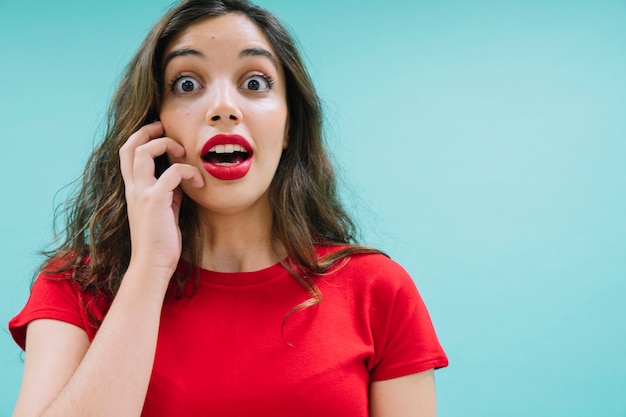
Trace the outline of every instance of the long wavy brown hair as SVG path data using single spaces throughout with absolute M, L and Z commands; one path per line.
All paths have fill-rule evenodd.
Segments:
M 103 140 L 90 156 L 77 193 L 65 206 L 65 225 L 59 246 L 45 253 L 54 260 L 47 265 L 56 272 L 71 270 L 73 279 L 85 289 L 101 292 L 113 299 L 130 262 L 131 250 L 129 224 L 118 152 L 129 136 L 142 126 L 158 119 L 163 88 L 163 51 L 176 36 L 192 24 L 204 19 L 231 13 L 243 14 L 258 26 L 272 45 L 285 73 L 290 142 L 283 154 L 269 190 L 272 213 L 272 241 L 281 243 L 288 255 L 283 264 L 291 274 L 310 293 L 311 298 L 296 309 L 316 304 L 321 300 L 321 294 L 314 281 L 314 275 L 323 274 L 339 261 L 355 253 L 378 251 L 355 244 L 355 225 L 338 199 L 335 175 L 324 146 L 321 105 L 317 94 L 292 38 L 287 31 L 271 13 L 244 0 L 186 0 L 172 8 L 153 28 L 126 69 L 111 102 L 108 114 L 107 127 Z M 193 265 L 199 265 L 202 241 L 195 202 L 184 196 L 180 211 L 180 226 L 183 237 L 183 257 Z M 339 247 L 329 255 L 319 259 L 315 245 L 331 245 Z M 177 273 L 173 278 L 180 292 L 190 274 Z M 156 175 L 168 166 L 167 158 L 163 156 L 156 159 Z

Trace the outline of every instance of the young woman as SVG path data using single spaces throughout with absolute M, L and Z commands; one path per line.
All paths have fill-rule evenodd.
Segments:
M 270 13 L 242 0 L 188 0 L 175 7 L 154 27 L 130 64 L 114 96 L 106 136 L 89 161 L 79 193 L 69 206 L 65 243 L 51 253 L 23 311 L 10 322 L 11 335 L 26 351 L 23 383 L 13 416 L 380 416 L 435 416 L 434 369 L 448 365 L 425 307 L 410 277 L 401 267 L 377 251 L 353 243 L 353 224 L 338 201 L 333 173 L 323 146 L 320 103 L 291 37 Z

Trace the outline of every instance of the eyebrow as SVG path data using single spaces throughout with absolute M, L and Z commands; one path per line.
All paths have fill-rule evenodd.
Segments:
M 184 49 L 175 50 L 171 52 L 165 57 L 163 65 L 163 68 L 166 68 L 169 62 L 173 59 L 177 57 L 184 56 L 190 56 L 204 57 L 204 56 L 200 51 L 190 48 L 182 48 Z
M 276 59 L 272 53 L 265 49 L 261 48 L 246 48 L 239 53 L 239 58 L 248 57 L 261 56 L 266 57 L 273 63 L 275 67 L 278 67 Z M 190 56 L 205 57 L 200 51 L 190 48 L 182 48 L 184 49 L 175 50 L 169 53 L 164 59 L 163 68 L 166 68 L 169 62 L 175 58 L 182 56 Z
M 243 50 L 239 53 L 239 57 L 259 56 L 263 56 L 268 58 L 273 63 L 275 67 L 278 67 L 276 58 L 272 55 L 272 53 L 265 49 L 261 48 L 248 48 Z

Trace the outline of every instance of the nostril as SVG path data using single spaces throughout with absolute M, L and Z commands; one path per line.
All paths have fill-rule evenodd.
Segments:
M 220 116 L 218 115 L 216 115 L 212 117 L 211 118 L 212 121 L 216 121 L 220 120 Z
M 236 116 L 232 115 L 230 115 L 229 118 L 231 120 L 237 120 Z

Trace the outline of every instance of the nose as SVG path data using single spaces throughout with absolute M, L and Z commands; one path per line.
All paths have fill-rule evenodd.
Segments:
M 219 86 L 213 85 L 214 93 L 209 99 L 210 103 L 208 107 L 206 117 L 209 124 L 213 126 L 214 125 L 224 123 L 230 123 L 237 124 L 241 122 L 242 114 L 240 109 L 236 101 L 236 92 L 233 92 L 229 86 L 225 85 Z

